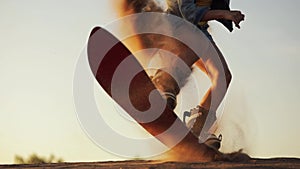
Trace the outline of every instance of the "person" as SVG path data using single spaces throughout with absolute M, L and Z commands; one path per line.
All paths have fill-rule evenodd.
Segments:
M 205 73 L 209 77 L 212 84 L 196 108 L 184 113 L 184 122 L 186 117 L 190 117 L 190 121 L 186 122 L 187 127 L 189 127 L 192 133 L 199 138 L 199 143 L 204 143 L 213 148 L 218 149 L 220 148 L 221 136 L 217 137 L 213 134 L 213 126 L 216 120 L 216 112 L 224 97 L 230 84 L 232 77 L 230 70 L 224 57 L 208 31 L 209 26 L 207 21 L 216 20 L 222 23 L 229 31 L 233 30 L 232 22 L 238 28 L 240 28 L 240 22 L 244 20 L 245 16 L 241 11 L 235 10 L 230 10 L 228 0 L 167 0 L 168 8 L 167 12 L 180 17 L 192 23 L 202 31 L 210 41 L 217 52 L 217 57 L 213 56 L 204 58 L 201 57 L 196 61 L 192 63 Z M 173 110 L 176 106 L 176 96 L 179 94 L 180 88 L 171 75 L 159 69 L 152 78 L 153 83 L 167 101 L 168 106 Z M 221 60 L 221 66 L 216 63 Z M 185 60 L 188 58 L 180 58 Z M 223 82 L 225 77 L 225 84 Z M 225 85 L 225 90 L 223 89 Z

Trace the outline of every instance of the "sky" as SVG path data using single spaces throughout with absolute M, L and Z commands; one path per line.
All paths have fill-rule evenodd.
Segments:
M 112 9 L 111 1 L 107 0 L 100 1 L 94 0 L 83 1 L 75 0 L 62 1 L 56 0 L 29 0 L 25 1 L 9 0 L 0 0 L 0 135 L 0 163 L 12 163 L 16 154 L 26 157 L 33 152 L 45 157 L 53 154 L 67 161 L 96 161 L 121 160 L 126 158 L 109 153 L 97 146 L 87 135 L 80 124 L 75 110 L 73 94 L 73 79 L 77 61 L 87 41 L 88 35 L 92 28 L 98 25 L 106 25 L 117 18 L 116 11 Z M 246 16 L 246 20 L 241 25 L 241 29 L 230 33 L 218 23 L 211 22 L 210 30 L 217 44 L 225 56 L 233 75 L 233 80 L 227 95 L 226 102 L 222 107 L 224 111 L 221 121 L 220 131 L 224 136 L 224 152 L 239 148 L 244 148 L 251 156 L 264 158 L 277 157 L 300 157 L 299 143 L 300 139 L 299 111 L 300 81 L 299 71 L 300 56 L 298 50 L 300 43 L 299 24 L 296 17 L 300 15 L 298 8 L 300 2 L 292 0 L 281 1 L 277 0 L 264 0 L 241 1 L 231 0 L 231 9 L 241 9 Z M 101 94 L 98 99 L 110 105 L 103 107 L 105 111 L 116 106 Z M 115 124 L 118 132 L 126 132 L 121 124 L 122 119 Z M 140 134 L 140 130 L 127 133 L 133 137 Z M 111 119 L 109 114 L 104 118 Z

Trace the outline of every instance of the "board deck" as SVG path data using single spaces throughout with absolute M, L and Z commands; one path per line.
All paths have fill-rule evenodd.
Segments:
M 97 27 L 92 30 L 88 43 L 88 58 L 91 69 L 98 82 L 105 91 L 130 115 L 145 129 L 168 147 L 172 147 L 179 142 L 186 142 L 198 144 L 198 139 L 192 134 L 188 130 L 184 124 L 170 108 L 165 104 L 162 109 L 154 106 L 164 104 L 164 100 L 157 90 L 139 62 L 132 54 L 128 48 L 112 34 L 103 28 Z M 130 81 L 128 89 L 126 88 L 127 74 L 127 70 L 120 71 L 123 74 L 117 82 L 113 81 L 117 74 L 120 74 L 118 67 L 123 64 L 123 66 L 125 61 L 127 66 L 129 75 L 131 70 L 140 70 Z M 154 97 L 154 103 L 149 101 L 149 96 Z M 156 117 L 152 121 L 148 121 L 150 116 Z M 108 45 L 111 45 L 110 50 L 105 51 Z M 157 110 L 162 112 L 156 112 L 152 110 Z

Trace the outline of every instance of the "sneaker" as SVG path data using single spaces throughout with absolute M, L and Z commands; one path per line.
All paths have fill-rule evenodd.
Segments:
M 204 109 L 203 107 L 197 106 L 196 108 L 192 109 L 188 112 L 189 111 L 184 112 L 183 120 L 185 124 L 191 131 L 195 136 L 199 137 L 200 133 L 202 130 L 206 120 L 208 114 L 208 110 Z M 187 122 L 186 118 L 189 117 Z
M 221 133 L 218 137 L 214 134 L 211 134 L 204 143 L 206 145 L 211 148 L 216 149 L 214 150 L 219 150 L 221 146 L 222 137 Z
M 204 107 L 197 106 L 196 108 L 192 109 L 188 112 L 189 111 L 184 112 L 183 119 L 183 121 L 187 127 L 196 137 L 200 137 L 200 134 L 203 128 L 206 121 L 207 116 L 209 111 L 203 108 Z M 208 134 L 208 137 L 204 139 L 203 143 L 212 148 L 216 150 L 218 150 L 219 149 L 221 145 L 222 135 L 219 135 L 218 137 L 214 134 Z M 188 117 L 188 121 L 187 119 Z

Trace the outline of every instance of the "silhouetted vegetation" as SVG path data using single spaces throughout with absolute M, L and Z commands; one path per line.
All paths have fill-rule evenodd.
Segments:
M 37 155 L 38 154 L 33 154 L 31 155 L 27 158 L 28 159 L 21 157 L 23 156 L 16 155 L 14 160 L 15 164 L 34 164 L 51 163 L 59 163 L 63 162 L 63 159 L 61 158 L 56 158 L 52 153 L 49 157 L 49 158 L 42 157 Z

